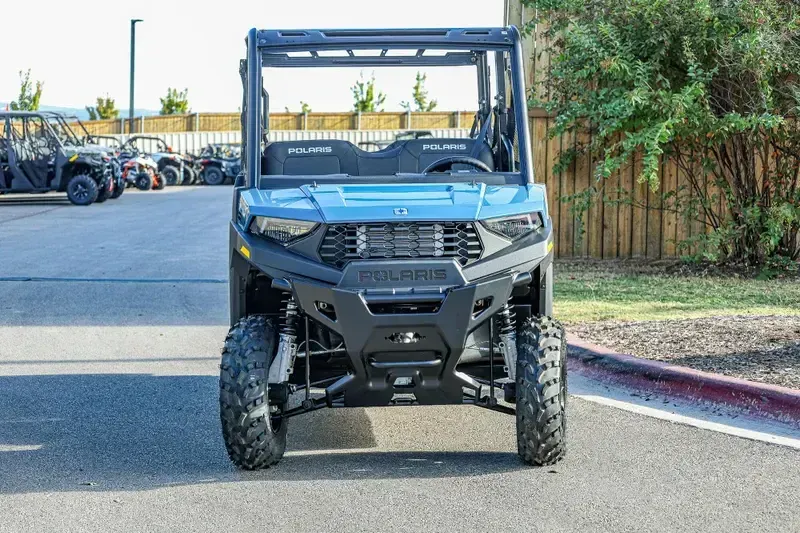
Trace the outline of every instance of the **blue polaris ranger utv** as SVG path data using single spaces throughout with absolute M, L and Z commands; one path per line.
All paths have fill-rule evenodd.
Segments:
M 530 465 L 549 465 L 565 456 L 567 383 L 565 332 L 552 317 L 553 235 L 544 186 L 534 183 L 520 35 L 515 27 L 467 29 L 322 30 L 251 30 L 247 37 L 247 55 L 240 68 L 244 86 L 242 114 L 242 172 L 236 179 L 230 228 L 230 328 L 221 357 L 220 410 L 223 436 L 231 461 L 243 469 L 260 469 L 276 464 L 284 455 L 289 418 L 326 407 L 468 404 L 516 416 L 519 456 Z M 286 67 L 413 68 L 407 70 L 441 67 L 474 71 L 477 110 L 470 132 L 456 138 L 412 138 L 397 141 L 378 151 L 366 152 L 344 140 L 269 141 L 269 94 L 264 87 L 265 72 Z

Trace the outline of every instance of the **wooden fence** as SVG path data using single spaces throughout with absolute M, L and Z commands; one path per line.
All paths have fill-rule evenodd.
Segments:
M 270 130 L 320 130 L 324 131 L 357 130 L 390 130 L 411 129 L 426 130 L 470 127 L 475 111 L 456 111 L 452 112 L 425 112 L 323 113 L 275 113 L 270 115 Z M 128 119 L 90 121 L 82 123 L 91 134 L 101 135 L 132 133 L 164 133 L 237 131 L 241 129 L 240 117 L 239 113 L 196 113 L 184 115 L 136 117 L 133 121 L 132 128 Z
M 643 258 L 656 259 L 677 257 L 676 244 L 690 237 L 709 231 L 709 226 L 698 220 L 689 220 L 668 209 L 662 209 L 662 195 L 669 191 L 676 191 L 680 187 L 689 188 L 689 184 L 679 171 L 674 161 L 663 160 L 659 172 L 659 189 L 654 193 L 646 183 L 639 183 L 642 161 L 638 158 L 608 179 L 605 185 L 605 195 L 612 201 L 618 199 L 616 191 L 621 188 L 630 191 L 633 203 L 642 207 L 598 201 L 582 216 L 583 224 L 570 204 L 562 200 L 595 184 L 595 161 L 588 155 L 580 157 L 567 169 L 559 173 L 553 170 L 562 151 L 590 140 L 577 135 L 548 138 L 548 129 L 552 124 L 552 118 L 542 116 L 530 118 L 536 181 L 547 186 L 548 200 L 555 229 L 555 250 L 558 257 L 627 258 Z M 721 203 L 717 211 L 724 209 Z

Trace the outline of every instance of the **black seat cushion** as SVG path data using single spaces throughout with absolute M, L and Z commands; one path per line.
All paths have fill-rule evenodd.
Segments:
M 408 173 L 419 173 L 432 163 L 445 157 L 457 155 L 470 155 L 476 141 L 469 139 L 442 139 L 427 138 L 395 142 L 382 150 L 375 152 L 364 151 L 347 141 L 339 140 L 320 140 L 276 142 L 267 144 L 262 157 L 262 175 L 318 175 L 345 174 L 353 176 L 390 176 L 399 172 Z M 485 144 L 476 157 L 494 169 L 494 163 L 490 147 Z M 454 170 L 468 169 L 472 167 L 455 165 Z

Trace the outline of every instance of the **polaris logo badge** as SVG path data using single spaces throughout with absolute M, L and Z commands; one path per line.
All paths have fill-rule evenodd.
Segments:
M 408 214 L 408 209 L 406 208 L 395 208 L 393 211 L 394 215 L 401 216 L 409 215 Z
M 467 151 L 467 144 L 423 144 L 423 150 L 446 151 L 448 150 L 453 151 Z
M 427 269 L 413 270 L 409 269 L 396 271 L 392 270 L 361 270 L 357 271 L 358 277 L 358 282 L 363 284 L 370 283 L 392 282 L 403 281 L 443 281 L 447 279 L 447 273 L 446 269 Z
M 288 155 L 295 154 L 304 154 L 327 153 L 332 153 L 332 146 L 316 146 L 318 147 L 296 148 L 288 148 Z

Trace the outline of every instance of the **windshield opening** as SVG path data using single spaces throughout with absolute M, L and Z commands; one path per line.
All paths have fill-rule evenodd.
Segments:
M 512 73 L 512 49 L 476 50 L 441 47 L 382 48 L 377 44 L 375 49 L 283 50 L 262 52 L 261 93 L 253 114 L 258 116 L 257 141 L 260 155 L 257 175 L 276 180 L 286 177 L 312 177 L 359 180 L 366 178 L 392 181 L 405 180 L 412 176 L 449 175 L 455 181 L 477 180 L 481 174 L 516 174 L 515 180 L 523 184 L 529 180 L 520 171 L 519 137 L 527 138 L 527 123 L 523 119 L 525 132 L 518 131 L 517 116 L 523 116 L 515 106 L 514 88 L 519 87 Z M 314 124 L 304 123 L 302 129 L 331 131 L 305 140 L 281 141 L 275 130 L 282 129 L 279 120 L 310 120 L 307 113 L 310 106 L 315 111 Z M 253 75 L 244 61 L 241 70 L 246 97 L 253 88 L 248 86 L 248 77 Z M 248 101 L 245 97 L 242 118 L 245 127 Z M 244 155 L 249 140 L 243 135 Z M 341 125 L 336 122 L 350 121 L 356 124 Z M 276 110 L 282 113 L 281 117 L 271 117 Z

